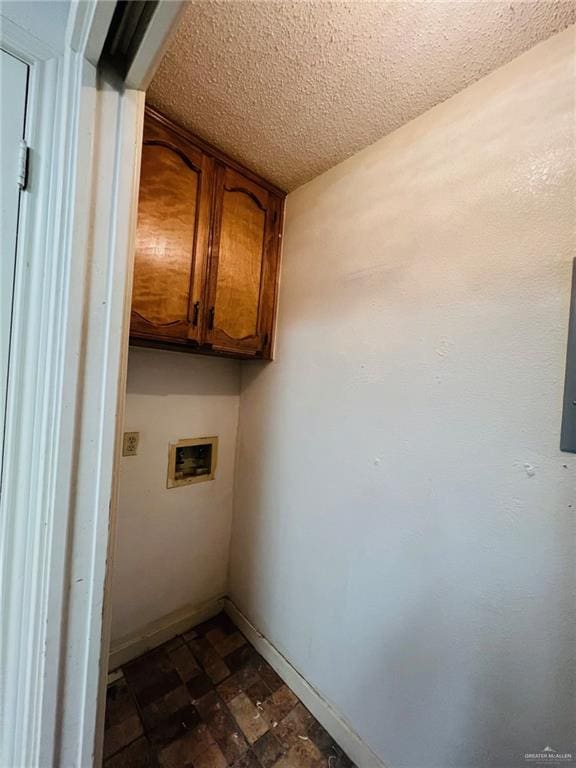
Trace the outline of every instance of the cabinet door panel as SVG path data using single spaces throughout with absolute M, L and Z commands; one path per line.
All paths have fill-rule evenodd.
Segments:
M 220 167 L 217 173 L 213 241 L 210 268 L 209 287 L 210 319 L 206 339 L 216 349 L 252 355 L 262 352 L 265 341 L 261 320 L 261 308 L 263 288 L 263 278 L 273 224 L 269 192 L 230 168 Z
M 218 276 L 216 288 L 214 325 L 233 339 L 244 339 L 258 335 L 258 312 L 266 219 L 266 210 L 261 208 L 258 200 L 239 188 L 224 188 L 218 257 Z
M 163 128 L 147 123 L 143 146 L 133 288 L 131 330 L 132 335 L 177 340 L 199 339 L 197 313 L 192 305 L 201 299 L 209 214 L 209 161 L 200 150 L 186 144 Z

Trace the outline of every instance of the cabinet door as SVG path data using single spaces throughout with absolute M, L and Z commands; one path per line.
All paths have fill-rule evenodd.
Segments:
M 216 350 L 244 355 L 268 357 L 271 344 L 276 285 L 278 242 L 278 225 L 280 201 L 268 191 L 231 168 L 219 166 L 216 173 L 214 215 L 207 303 L 208 307 L 206 340 Z
M 202 300 L 204 291 L 210 210 L 213 161 L 200 150 L 151 116 L 147 114 L 144 133 L 135 257 L 131 323 L 131 336 L 138 338 L 186 342 L 199 340 L 201 334 Z

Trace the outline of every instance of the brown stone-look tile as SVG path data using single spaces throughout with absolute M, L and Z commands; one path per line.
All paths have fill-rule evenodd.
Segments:
M 119 752 L 104 762 L 104 768 L 157 768 L 158 764 L 153 750 L 145 737 L 141 737 Z
M 196 702 L 215 688 L 212 681 L 204 672 L 200 671 L 199 673 L 190 679 L 187 683 L 187 687 L 194 703 Z
M 103 754 L 104 758 L 109 757 L 133 742 L 139 737 L 143 735 L 143 728 L 140 719 L 137 714 L 128 718 L 122 722 L 105 729 L 103 748 Z
M 265 733 L 269 730 L 269 725 L 262 713 L 252 702 L 245 693 L 241 693 L 228 703 L 228 707 L 233 716 L 249 744 L 253 744 Z
M 312 717 L 312 723 L 308 728 L 308 736 L 317 747 L 322 754 L 328 761 L 330 768 L 355 768 L 352 762 L 339 746 L 334 741 L 328 732 Z
M 155 728 L 176 712 L 183 708 L 192 704 L 191 695 L 185 686 L 180 683 L 180 686 L 141 708 L 141 714 L 145 729 L 149 731 Z
M 179 688 L 175 689 L 159 699 L 151 703 L 142 709 L 142 718 L 149 740 L 156 745 L 164 745 L 180 737 L 200 723 L 200 717 L 192 704 L 191 695 L 185 686 L 181 685 Z
M 218 744 L 229 764 L 233 763 L 243 755 L 248 749 L 248 744 L 223 701 L 215 692 L 211 692 L 198 701 L 196 705 L 202 719 Z
M 283 681 L 273 669 L 258 653 L 254 652 L 251 663 L 261 678 L 270 689 L 273 693 L 284 685 Z
M 258 706 L 271 695 L 271 691 L 268 687 L 257 675 L 257 673 L 253 672 L 257 679 L 250 686 L 245 689 L 246 694 L 254 704 Z
M 312 726 L 315 721 L 313 717 L 301 703 L 298 703 L 278 724 L 274 732 L 276 737 L 285 750 L 295 743 L 298 738 L 308 737 L 308 729 Z
M 227 635 L 220 629 L 215 629 L 207 633 L 206 638 L 219 655 L 224 658 L 239 648 L 247 644 L 245 637 L 239 632 L 235 632 L 231 634 Z
M 304 740 L 299 739 L 289 750 L 289 751 L 274 764 L 274 768 L 328 768 L 328 760 L 320 752 L 310 739 Z
M 330 751 L 334 743 L 332 738 L 319 722 L 313 719 L 307 730 L 308 735 L 323 754 L 325 754 Z
M 164 648 L 160 647 L 149 652 L 135 660 L 125 665 L 122 669 L 125 677 L 131 689 L 136 692 L 148 687 L 153 684 L 160 681 L 167 675 L 174 671 L 173 665 Z
M 104 768 L 158 768 L 158 755 L 162 768 L 320 768 L 356 768 L 337 744 L 299 701 L 267 662 L 248 643 L 226 614 L 222 613 L 123 667 L 125 678 L 114 682 L 109 688 L 106 715 L 105 750 Z
M 203 636 L 198 638 L 191 640 L 188 644 L 200 666 L 204 669 L 211 664 L 215 663 L 220 658 L 214 649 Z
M 217 744 L 214 741 L 206 750 L 195 757 L 193 764 L 194 768 L 224 768 L 228 765 L 226 759 Z
M 105 759 L 125 747 L 143 734 L 143 729 L 133 697 L 124 679 L 120 678 L 117 682 L 107 688 L 107 696 L 103 753 Z
M 257 671 L 258 671 L 254 662 L 257 655 L 254 649 L 248 645 L 243 645 L 230 653 L 225 657 L 225 661 L 231 672 L 235 672 L 245 667 L 249 664 Z
M 196 632 L 196 636 L 200 638 L 204 638 L 209 631 L 216 629 L 220 626 L 219 620 L 217 615 L 211 618 L 194 626 L 193 630 Z
M 217 691 L 226 703 L 239 694 L 247 691 L 252 686 L 261 683 L 255 670 L 250 667 L 245 667 L 227 678 L 217 686 Z M 271 693 L 268 691 L 267 696 Z
M 154 729 L 147 734 L 151 743 L 158 745 L 166 745 L 179 738 L 195 728 L 200 724 L 200 716 L 192 704 L 173 714 Z
M 229 636 L 219 627 L 214 627 L 205 633 L 204 637 L 216 650 L 216 646 Z
M 274 728 L 279 724 L 298 703 L 298 699 L 286 685 L 283 685 L 262 703 L 262 707 L 270 725 Z
M 166 694 L 182 685 L 182 681 L 176 670 L 172 670 L 171 672 L 167 673 L 150 685 L 135 692 L 136 699 L 141 709 L 154 701 L 166 695 Z
M 322 754 L 326 757 L 328 764 L 328 768 L 356 768 L 350 759 L 337 744 L 333 743 L 332 747 L 326 752 Z
M 226 768 L 228 764 L 225 758 L 208 729 L 203 723 L 196 728 L 189 732 L 160 751 L 158 756 L 161 768 Z
M 261 764 L 256 757 L 251 749 L 250 751 L 244 754 L 238 761 L 233 764 L 232 768 L 262 768 Z
M 201 666 L 214 683 L 219 683 L 230 674 L 230 669 L 224 661 L 204 637 L 191 641 L 189 645 L 194 655 Z
M 192 678 L 200 669 L 196 660 L 190 649 L 187 645 L 180 646 L 167 652 L 170 660 L 184 682 L 186 682 Z
M 218 662 L 207 667 L 206 668 L 206 672 L 212 680 L 215 685 L 227 678 L 230 674 L 230 670 L 223 660 L 219 660 Z
M 170 658 L 163 648 L 157 648 L 123 667 L 123 672 L 129 686 L 135 695 L 139 706 L 142 707 L 163 696 L 171 690 L 181 685 L 181 679 L 176 671 Z
M 253 746 L 253 750 L 259 761 L 262 768 L 271 768 L 285 752 L 273 733 L 269 731 L 258 740 Z
M 118 681 L 108 686 L 106 694 L 106 727 L 120 723 L 138 712 L 137 711 L 133 697 L 124 678 L 120 678 Z

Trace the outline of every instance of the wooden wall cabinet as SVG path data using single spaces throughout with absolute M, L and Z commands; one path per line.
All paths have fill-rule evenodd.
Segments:
M 145 117 L 135 259 L 130 336 L 133 343 L 245 358 L 271 359 L 275 317 L 284 193 L 148 108 Z

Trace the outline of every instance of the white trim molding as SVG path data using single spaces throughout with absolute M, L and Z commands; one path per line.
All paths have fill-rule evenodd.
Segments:
M 9 383 L 2 505 L 3 619 L 2 764 L 14 766 L 91 766 L 94 760 L 102 626 L 102 612 L 112 477 L 127 258 L 127 233 L 131 231 L 132 183 L 137 161 L 144 101 L 143 94 L 127 91 L 122 94 L 97 81 L 96 69 L 79 54 L 68 50 L 60 58 L 30 64 L 36 92 L 31 101 L 30 125 L 39 133 L 31 142 L 30 187 L 23 205 L 22 246 L 18 249 Z
M 170 0 L 166 2 L 159 2 L 154 10 L 152 18 L 147 28 L 126 74 L 125 80 L 128 87 L 146 90 L 148 87 L 168 45 L 171 33 L 176 27 L 186 7 L 186 2 Z
M 104 705 L 110 629 L 109 573 L 106 566 L 113 555 L 118 462 L 125 382 L 132 265 L 144 106 L 143 84 L 133 77 L 131 87 L 103 80 L 96 67 L 113 15 L 113 4 L 103 0 L 71 0 L 66 35 L 44 42 L 40 22 L 32 34 L 1 8 L 2 47 L 30 65 L 26 140 L 30 148 L 29 184 L 22 197 L 16 265 L 0 516 L 0 585 L 2 621 L 0 625 L 0 765 L 31 768 L 89 768 L 101 763 Z M 152 18 L 156 26 L 138 52 L 138 69 L 149 77 L 181 4 L 159 0 L 170 8 Z
M 361 768 L 387 768 L 380 759 L 327 700 L 303 677 L 270 641 L 255 627 L 230 598 L 224 601 L 224 610 L 248 640 L 272 667 L 357 766 Z
M 135 225 L 135 191 L 139 175 L 139 157 L 145 94 L 128 90 L 122 93 L 99 81 L 94 107 L 99 120 L 79 133 L 91 138 L 93 164 L 87 175 L 81 169 L 76 181 L 76 212 L 71 238 L 71 254 L 86 253 L 88 259 L 74 263 L 67 309 L 65 370 L 76 374 L 67 376 L 62 391 L 62 402 L 75 403 L 75 413 L 66 413 L 59 455 L 69 460 L 61 463 L 57 486 L 62 506 L 68 500 L 70 519 L 66 544 L 68 555 L 63 581 L 68 584 L 64 608 L 66 623 L 61 626 L 62 661 L 59 680 L 60 738 L 55 764 L 61 766 L 98 764 L 99 739 L 95 730 L 101 693 L 101 668 L 108 653 L 102 648 L 103 622 L 110 515 L 114 507 L 114 475 L 118 455 L 117 420 L 126 330 L 124 324 L 127 285 L 131 268 L 132 239 Z M 81 120 L 93 105 L 84 103 L 80 109 Z M 91 194 L 86 194 L 83 184 L 87 182 Z
M 145 92 L 103 82 L 95 65 L 105 39 L 113 5 L 104 0 L 72 1 L 61 51 L 38 37 L 41 25 L 32 34 L 2 12 L 2 46 L 31 66 L 26 140 L 30 148 L 29 186 L 22 198 L 15 281 L 2 492 L 0 507 L 1 608 L 0 765 L 31 768 L 86 768 L 100 764 L 105 683 L 108 664 L 109 604 L 107 597 L 107 555 L 112 553 L 116 487 L 115 482 L 126 360 L 129 302 Z M 139 51 L 141 66 L 157 58 L 157 50 Z M 163 43 L 162 30 L 155 31 L 155 46 Z
M 48 663 L 45 650 L 50 602 L 51 561 L 50 553 L 53 530 L 56 524 L 54 506 L 48 501 L 52 495 L 58 415 L 53 402 L 59 376 L 55 307 L 61 306 L 65 262 L 57 263 L 54 252 L 58 226 L 56 212 L 62 186 L 59 135 L 62 129 L 62 94 L 64 82 L 71 77 L 71 62 L 15 24 L 2 20 L 2 46 L 29 64 L 30 72 L 25 140 L 30 148 L 28 187 L 21 195 L 20 222 L 15 275 L 0 519 L 0 544 L 2 615 L 0 630 L 2 681 L 0 688 L 0 765 L 39 766 L 47 730 L 54 727 L 54 717 L 49 724 L 43 718 Z

